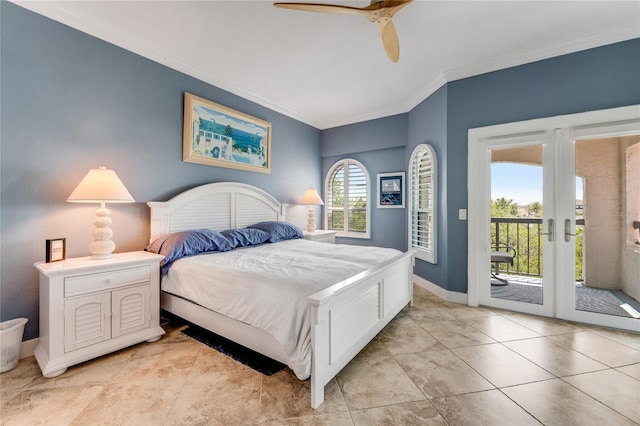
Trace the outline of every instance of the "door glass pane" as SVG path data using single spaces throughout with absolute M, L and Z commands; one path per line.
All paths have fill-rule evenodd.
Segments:
M 495 149 L 491 151 L 491 228 L 491 276 L 486 278 L 491 280 L 491 297 L 533 304 L 543 305 L 543 238 L 540 234 L 544 232 L 543 227 L 543 145 L 531 145 L 517 148 Z
M 634 229 L 634 221 L 640 220 L 640 136 L 632 136 L 592 140 L 575 141 L 576 172 L 576 214 L 574 226 L 575 236 L 567 236 L 568 240 L 575 239 L 575 262 L 576 266 L 575 283 L 575 310 L 640 319 L 640 243 L 640 230 Z

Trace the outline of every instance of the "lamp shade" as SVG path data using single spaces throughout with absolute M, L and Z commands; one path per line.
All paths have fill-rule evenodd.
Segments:
M 321 198 L 316 190 L 312 188 L 309 188 L 309 189 L 305 191 L 300 201 L 300 204 L 305 205 L 322 205 L 324 204 Z
M 114 203 L 129 203 L 135 201 L 124 185 L 114 171 L 102 166 L 97 169 L 91 169 L 67 199 L 68 202 L 91 203 L 99 203 L 103 202 Z

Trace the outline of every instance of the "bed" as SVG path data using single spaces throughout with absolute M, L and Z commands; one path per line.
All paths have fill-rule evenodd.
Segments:
M 375 259 L 369 260 L 364 269 L 323 286 L 303 298 L 304 308 L 304 324 L 310 345 L 308 358 L 312 408 L 318 408 L 324 401 L 324 386 L 377 335 L 387 323 L 412 301 L 412 285 L 413 259 L 411 254 L 389 249 L 358 247 L 361 252 L 371 252 Z M 281 204 L 275 198 L 258 188 L 246 184 L 221 182 L 208 184 L 190 189 L 165 202 L 150 202 L 150 241 L 185 231 L 207 229 L 219 231 L 244 228 L 260 222 L 286 222 L 287 204 Z M 238 254 L 236 250 L 212 255 L 194 256 L 187 260 L 194 265 L 178 260 L 163 277 L 161 285 L 161 307 L 168 312 L 290 366 L 299 378 L 304 378 L 305 372 L 299 368 L 301 352 L 294 353 L 277 333 L 248 321 L 235 319 L 208 307 L 209 302 L 193 295 L 184 297 L 171 284 L 172 269 L 188 271 L 192 268 L 206 268 L 211 258 L 230 265 L 235 257 L 250 252 L 271 259 L 279 255 L 267 251 L 294 251 L 319 250 L 318 257 L 325 251 L 353 250 L 356 246 L 342 246 L 304 240 L 291 240 L 240 249 L 246 251 Z M 298 274 L 295 279 L 316 285 L 326 280 L 326 271 L 313 267 L 309 261 L 305 266 L 304 277 Z M 269 273 L 259 274 L 277 280 L 272 274 L 280 267 L 274 266 Z M 197 275 L 208 275 L 198 271 Z

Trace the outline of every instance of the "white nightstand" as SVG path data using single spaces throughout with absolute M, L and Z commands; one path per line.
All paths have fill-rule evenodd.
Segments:
M 318 242 L 322 242 L 334 244 L 335 242 L 335 238 L 337 231 L 333 230 L 315 230 L 314 232 L 310 232 L 304 231 L 304 239 Z
M 45 378 L 55 377 L 65 372 L 68 367 L 143 341 L 154 342 L 165 333 L 159 324 L 159 263 L 164 257 L 151 253 L 142 251 L 114 254 L 112 258 L 95 261 L 89 257 L 77 258 L 52 263 L 38 262 L 33 265 L 40 273 L 40 333 L 39 342 L 34 354 Z

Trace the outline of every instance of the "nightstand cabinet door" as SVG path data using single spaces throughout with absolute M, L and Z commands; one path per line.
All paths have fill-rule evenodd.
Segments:
M 64 305 L 65 342 L 63 351 L 68 352 L 107 340 L 111 337 L 111 295 L 107 293 L 93 295 L 69 299 L 65 300 Z
M 150 324 L 149 304 L 150 296 L 150 290 L 148 285 L 143 285 L 112 292 L 112 337 L 116 337 L 139 330 L 149 328 Z
M 40 273 L 40 327 L 39 344 L 33 352 L 45 378 L 55 377 L 65 372 L 68 367 L 143 341 L 152 342 L 158 340 L 165 332 L 159 324 L 160 308 L 160 262 L 163 256 L 141 251 L 115 254 L 106 260 L 95 260 L 88 257 L 67 259 L 63 261 L 49 263 L 37 262 L 34 266 Z

